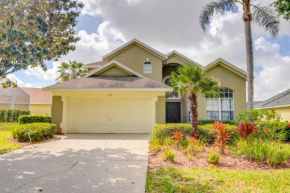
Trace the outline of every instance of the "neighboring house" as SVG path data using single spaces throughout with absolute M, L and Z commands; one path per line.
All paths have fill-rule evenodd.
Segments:
M 222 59 L 218 59 L 205 67 L 177 52 L 173 51 L 165 55 L 143 43 L 136 39 L 134 39 L 111 52 L 103 57 L 103 61 L 84 65 L 90 72 L 85 77 L 57 84 L 42 89 L 53 94 L 52 109 L 52 122 L 56 123 L 61 128 L 63 133 L 151 133 L 154 124 L 189 122 L 189 106 L 187 96 L 181 98 L 179 93 L 172 92 L 170 85 L 170 76 L 172 71 L 176 71 L 178 67 L 189 63 L 200 66 L 206 71 L 208 75 L 213 76 L 221 82 L 221 88 L 220 97 L 216 98 L 204 98 L 202 95 L 198 96 L 198 109 L 199 119 L 227 119 L 232 120 L 240 113 L 246 111 L 246 81 L 247 77 L 246 72 Z
M 30 95 L 26 93 L 23 89 L 19 87 L 15 88 L 12 87 L 5 89 L 0 86 L 0 109 L 4 109 L 9 110 L 13 109 L 13 98 L 15 98 L 14 103 L 14 110 L 29 110 L 30 96 Z
M 23 88 L 25 87 L 21 88 L 27 93 L 30 95 L 30 108 L 31 114 L 44 114 L 51 115 L 51 114 L 52 94 L 47 92 L 42 91 L 42 89 L 40 88 Z
M 289 89 L 264 101 L 260 103 L 255 106 L 256 109 L 275 110 L 278 114 L 279 112 L 281 116 L 284 122 L 285 121 L 290 122 L 290 89 Z

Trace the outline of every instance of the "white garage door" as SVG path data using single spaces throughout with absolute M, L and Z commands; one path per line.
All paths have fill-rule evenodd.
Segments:
M 85 99 L 73 98 L 69 98 L 68 109 L 68 133 L 150 133 L 152 129 L 152 103 L 150 99 L 136 99 L 124 98 L 120 99 L 96 98 Z

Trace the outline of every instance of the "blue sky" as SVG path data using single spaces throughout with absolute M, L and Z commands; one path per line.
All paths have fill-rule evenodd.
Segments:
M 57 62 L 47 61 L 48 71 L 44 72 L 39 68 L 18 72 L 12 75 L 19 82 L 21 86 L 42 87 L 54 84 L 57 76 L 57 66 L 62 62 L 66 62 L 69 60 L 76 60 L 85 64 L 101 60 L 101 57 L 131 39 L 136 38 L 165 54 L 173 50 L 177 50 L 200 64 L 205 65 L 220 57 L 232 63 L 242 69 L 246 70 L 246 62 L 244 40 L 244 31 L 240 6 L 237 12 L 232 12 L 221 18 L 214 20 L 205 34 L 198 23 L 198 16 L 203 6 L 211 0 L 196 1 L 188 0 L 179 1 L 170 0 L 81 0 L 86 5 L 82 10 L 82 14 L 78 19 L 78 23 L 76 27 L 76 34 L 82 38 L 76 45 L 76 51 L 64 56 Z M 262 100 L 289 88 L 290 77 L 286 71 L 290 72 L 290 22 L 281 19 L 281 27 L 279 35 L 275 38 L 270 37 L 264 30 L 253 23 L 253 39 L 255 55 L 255 100 Z M 269 0 L 262 0 L 265 4 L 272 2 Z M 259 4 L 259 0 L 255 1 Z

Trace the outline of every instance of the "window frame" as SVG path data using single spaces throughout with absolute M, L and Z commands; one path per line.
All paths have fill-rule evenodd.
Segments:
M 207 108 L 206 110 L 207 104 L 207 99 L 218 99 L 218 104 L 219 110 L 218 108 L 219 115 L 219 119 L 217 120 L 224 120 L 226 119 L 222 119 L 222 111 L 225 111 L 223 110 L 222 109 L 222 99 L 231 99 L 232 101 L 232 110 L 228 111 L 233 113 L 233 119 L 228 119 L 231 120 L 235 120 L 235 115 L 234 117 L 235 111 L 234 105 L 235 103 L 235 94 L 234 90 L 227 88 L 222 88 L 220 89 L 224 91 L 222 92 L 220 90 L 219 95 L 220 96 L 215 98 L 211 97 L 209 98 L 205 97 L 205 118 L 208 119 L 207 114 Z M 221 93 L 222 93 L 225 95 L 224 89 L 227 89 L 228 91 L 227 93 L 229 94 L 230 92 L 229 91 L 233 92 L 232 93 L 232 97 L 230 98 L 231 97 L 225 98 L 225 97 L 221 97 Z
M 152 68 L 152 63 L 150 61 L 146 61 L 145 63 L 144 61 L 143 68 L 143 73 L 146 74 L 152 74 L 153 69 Z M 146 65 L 150 65 L 150 69 L 151 67 L 150 71 L 151 72 L 147 71 L 146 72 L 147 68 Z

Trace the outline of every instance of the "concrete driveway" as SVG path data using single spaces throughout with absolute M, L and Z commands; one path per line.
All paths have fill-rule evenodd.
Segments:
M 111 193 L 109 192 L 139 193 L 145 193 L 145 188 L 148 158 L 148 143 L 149 135 L 145 134 L 70 134 L 72 135 L 61 136 L 49 141 L 42 143 L 25 147 L 19 150 L 9 153 L 0 156 L 0 192 L 50 192 L 54 193 L 63 192 L 79 192 L 83 193 L 88 192 Z

